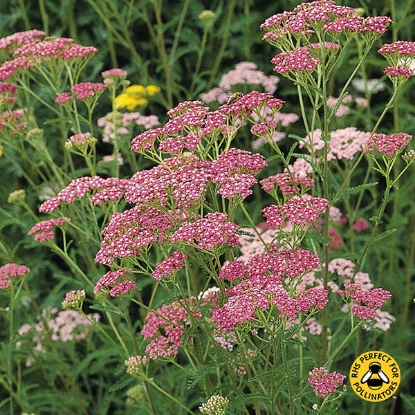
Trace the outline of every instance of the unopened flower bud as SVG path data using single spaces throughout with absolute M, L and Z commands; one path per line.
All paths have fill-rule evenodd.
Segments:
M 212 25 L 215 18 L 215 13 L 211 10 L 203 10 L 199 15 L 198 17 L 206 29 L 210 29 L 210 28 Z
M 7 202 L 11 204 L 15 204 L 19 205 L 24 203 L 26 198 L 26 193 L 24 189 L 19 189 L 9 194 L 7 201 Z

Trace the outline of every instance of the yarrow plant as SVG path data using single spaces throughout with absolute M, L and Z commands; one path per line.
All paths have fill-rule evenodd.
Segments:
M 358 335 L 374 341 L 396 318 L 385 310 L 392 292 L 377 286 L 367 267 L 372 245 L 391 233 L 378 234 L 391 192 L 415 160 L 412 149 L 402 155 L 413 137 L 403 132 L 377 132 L 409 74 L 413 43 L 395 43 L 378 51 L 396 69 L 385 72 L 392 81 L 392 96 L 370 131 L 353 125 L 337 128 L 338 115 L 347 123 L 348 90 L 373 46 L 392 23 L 388 16 L 362 17 L 352 7 L 336 5 L 332 0 L 319 0 L 302 4 L 289 11 L 269 17 L 261 26 L 266 41 L 279 50 L 270 60 L 275 72 L 296 85 L 300 115 L 281 112 L 289 102 L 274 96 L 279 78 L 265 75 L 252 63 L 242 63 L 222 79 L 218 89 L 201 95 L 201 100 L 186 100 L 167 111 L 165 122 L 144 113 L 148 97 L 158 93 L 158 86 L 129 85 L 126 71 L 116 68 L 102 71 L 103 82 L 81 82 L 81 73 L 97 50 L 63 38 L 43 38 L 43 32 L 28 32 L 0 41 L 11 57 L 0 68 L 0 95 L 7 108 L 0 118 L 8 139 L 1 138 L 9 161 L 29 150 L 46 163 L 36 164 L 33 176 L 22 169 L 22 175 L 38 193 L 41 181 L 49 189 L 34 214 L 21 193 L 9 198 L 14 207 L 30 214 L 31 224 L 27 231 L 33 246 L 46 246 L 68 267 L 62 282 L 69 291 L 59 300 L 63 310 L 37 312 L 38 323 L 23 325 L 17 334 L 29 338 L 36 344 L 27 364 L 41 367 L 48 340 L 55 354 L 57 342 L 85 340 L 87 349 L 96 342 L 96 350 L 81 364 L 84 369 L 101 359 L 115 370 L 113 390 L 138 387 L 147 413 L 208 414 L 299 414 L 305 411 L 335 411 L 347 389 L 344 383 L 348 363 L 341 360 L 349 351 Z M 29 93 L 65 122 L 53 127 L 62 140 L 52 145 L 65 153 L 61 167 L 54 160 L 44 129 L 37 127 L 33 110 L 17 108 L 17 91 Z M 344 59 L 354 52 L 354 41 L 360 46 L 355 66 L 348 68 L 348 78 L 335 97 L 327 91 Z M 12 276 L 24 276 L 29 270 L 10 263 L 1 268 L 3 285 L 17 305 Z M 384 181 L 384 197 L 362 208 L 376 184 L 368 182 L 372 174 L 380 174 Z M 262 84 L 264 92 L 252 90 L 229 97 L 231 86 Z M 108 95 L 112 105 L 110 113 L 96 117 L 98 102 Z M 286 135 L 292 123 L 302 119 L 301 134 Z M 97 153 L 98 144 L 112 148 L 109 161 Z M 29 75 L 46 83 L 30 90 L 27 82 Z M 248 133 L 250 148 L 239 148 L 239 137 Z M 12 379 L 7 388 L 14 400 L 18 387 Z M 49 84 L 48 94 L 35 95 Z M 81 344 L 66 352 L 75 361 L 73 350 Z M 207 106 L 215 98 L 217 109 Z M 54 83 L 55 69 L 61 75 Z M 25 409 L 24 398 L 17 403 Z

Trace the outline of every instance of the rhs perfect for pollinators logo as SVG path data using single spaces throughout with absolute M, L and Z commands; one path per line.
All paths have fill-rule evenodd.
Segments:
M 349 379 L 354 392 L 362 399 L 372 402 L 378 402 L 383 401 L 393 396 L 399 387 L 401 374 L 400 369 L 396 361 L 389 355 L 381 351 L 368 351 L 356 358 L 351 367 L 349 375 Z

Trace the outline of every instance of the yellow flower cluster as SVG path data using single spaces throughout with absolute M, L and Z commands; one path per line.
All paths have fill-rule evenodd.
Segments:
M 138 107 L 144 107 L 149 103 L 148 97 L 153 96 L 160 92 L 160 88 L 155 85 L 142 86 L 144 85 L 131 85 L 125 89 L 124 93 L 117 96 L 114 100 L 114 107 L 117 109 L 125 109 L 131 111 Z

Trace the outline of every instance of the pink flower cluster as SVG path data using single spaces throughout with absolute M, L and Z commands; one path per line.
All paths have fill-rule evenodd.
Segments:
M 210 212 L 206 216 L 191 223 L 183 225 L 170 237 L 170 243 L 177 243 L 182 242 L 188 244 L 197 244 L 197 247 L 201 249 L 211 250 L 215 247 L 225 244 L 229 244 L 231 246 L 235 246 L 239 245 L 239 238 L 236 232 L 238 231 L 239 226 L 232 222 L 227 222 L 227 214 L 218 212 Z
M 300 4 L 294 8 L 292 12 L 288 11 L 275 15 L 267 19 L 259 28 L 271 33 L 264 38 L 272 43 L 279 43 L 283 45 L 286 42 L 285 37 L 304 38 L 318 30 L 332 34 L 335 39 L 337 33 L 354 34 L 364 34 L 368 32 L 375 35 L 379 35 L 384 33 L 392 22 L 390 18 L 384 16 L 370 17 L 365 18 L 357 16 L 354 8 L 346 6 L 339 6 L 332 0 L 318 0 Z
M 234 329 L 236 325 L 256 319 L 258 310 L 268 311 L 274 306 L 279 310 L 281 318 L 286 317 L 292 320 L 297 319 L 298 313 L 307 312 L 313 309 L 323 309 L 327 301 L 327 291 L 319 287 L 315 287 L 291 294 L 284 287 L 285 281 L 283 277 L 291 279 L 299 277 L 312 270 L 317 269 L 320 265 L 319 258 L 310 252 L 302 249 L 292 250 L 279 250 L 275 245 L 271 245 L 268 252 L 254 255 L 247 261 L 237 260 L 226 264 L 220 272 L 219 277 L 231 281 L 239 281 L 236 285 L 226 291 L 226 303 L 219 307 L 214 308 L 212 312 L 212 320 L 217 324 L 220 331 L 225 332 Z
M 372 152 L 375 148 L 383 155 L 387 157 L 391 157 L 402 152 L 412 138 L 412 135 L 406 134 L 408 133 L 398 132 L 390 135 L 386 135 L 381 133 L 372 135 L 362 150 L 366 153 Z
M 26 121 L 18 121 L 25 116 L 25 111 L 20 109 L 18 110 L 8 110 L 0 113 L 0 131 L 7 129 L 9 129 L 10 134 L 16 134 L 17 132 L 26 128 Z
M 303 71 L 312 72 L 320 65 L 320 61 L 315 57 L 313 57 L 309 48 L 307 47 L 301 47 L 301 48 L 283 52 L 275 56 L 271 61 L 272 64 L 276 65 L 273 70 L 278 73 L 285 75 L 289 72 L 301 72 Z
M 309 177 L 297 176 L 293 174 L 284 172 L 274 175 L 268 177 L 260 181 L 263 190 L 270 192 L 277 188 L 285 195 L 291 195 L 295 194 L 300 195 L 312 188 L 314 188 L 315 182 L 313 178 Z
M 115 258 L 126 258 L 139 256 L 141 249 L 145 248 L 154 243 L 162 243 L 166 241 L 166 234 L 174 225 L 172 215 L 155 208 L 139 205 L 121 213 L 115 213 L 110 217 L 108 226 L 101 232 L 104 237 L 101 243 L 101 248 L 96 255 L 95 260 L 97 262 L 109 265 L 113 263 Z
M 229 126 L 229 117 L 240 119 L 254 114 L 265 113 L 265 109 L 273 115 L 280 109 L 284 101 L 273 97 L 272 93 L 263 93 L 252 91 L 233 103 L 221 106 L 217 111 L 211 111 L 200 101 L 186 101 L 179 104 L 167 113 L 171 119 L 163 126 L 155 129 L 146 131 L 133 138 L 131 147 L 133 151 L 142 152 L 154 150 L 155 142 L 159 141 L 158 151 L 163 153 L 178 154 L 186 150 L 193 152 L 197 150 L 199 142 L 204 139 L 210 141 L 220 134 L 227 135 L 235 131 L 235 127 Z
M 30 30 L 22 32 L 16 32 L 9 36 L 0 39 L 0 50 L 7 50 L 10 52 L 12 52 L 19 46 L 26 43 L 32 43 L 45 36 L 46 34 L 45 32 L 36 29 Z
M 94 97 L 101 93 L 107 88 L 107 85 L 103 83 L 85 82 L 84 82 L 73 85 L 70 90 L 74 93 L 76 99 L 82 100 L 86 100 Z M 59 104 L 63 104 L 71 100 L 72 100 L 72 94 L 68 92 L 62 92 L 57 98 L 56 96 L 55 102 Z
M 34 235 L 34 240 L 41 242 L 45 242 L 48 240 L 54 240 L 54 235 L 53 228 L 56 226 L 60 227 L 66 224 L 72 220 L 67 217 L 62 218 L 58 218 L 42 221 L 33 226 L 28 233 L 28 235 Z
M 173 275 L 175 271 L 180 269 L 184 267 L 184 262 L 187 258 L 187 256 L 179 251 L 176 251 L 171 254 L 171 256 L 162 261 L 157 264 L 155 269 L 152 273 L 152 276 L 156 279 L 161 280 L 164 276 Z
M 169 305 L 164 305 L 159 309 L 149 312 L 146 317 L 146 321 L 141 331 L 144 338 L 151 339 L 145 350 L 146 355 L 151 359 L 155 360 L 159 358 L 169 358 L 177 355 L 179 347 L 183 343 L 185 331 L 185 327 L 189 324 L 189 313 L 194 318 L 200 317 L 200 312 L 195 311 L 196 298 L 189 298 L 189 299 L 176 301 Z
M 414 60 L 415 56 L 415 42 L 407 41 L 397 41 L 390 44 L 384 44 L 377 52 L 387 59 L 392 59 L 409 57 Z M 393 62 L 397 62 L 394 59 Z
M 90 177 L 86 176 L 74 180 L 66 187 L 60 191 L 57 195 L 44 202 L 39 208 L 39 212 L 52 212 L 58 208 L 63 203 L 73 203 L 76 197 L 83 198 L 88 192 L 95 191 L 94 195 L 90 199 L 92 203 L 99 205 L 104 202 L 110 200 L 114 201 L 120 199 L 123 195 L 128 183 L 127 179 L 109 178 L 105 179 L 98 176 L 94 176 Z
M 10 106 L 15 103 L 16 99 L 17 87 L 14 85 L 7 82 L 0 82 L 0 108 L 4 105 L 8 105 Z
M 284 221 L 289 221 L 293 224 L 303 227 L 306 226 L 317 219 L 319 215 L 326 210 L 329 202 L 327 199 L 315 197 L 304 197 L 295 196 L 282 205 L 272 205 L 264 208 L 261 211 L 266 219 L 267 224 L 272 227 L 279 228 L 284 225 Z
M 258 182 L 253 176 L 268 164 L 263 156 L 258 154 L 253 154 L 247 151 L 233 148 L 228 151 L 221 153 L 212 164 L 210 174 L 212 182 L 220 184 L 221 186 L 218 192 L 222 197 L 230 199 L 237 195 L 244 198 L 253 193 L 251 187 Z
M 346 379 L 346 376 L 337 372 L 328 372 L 326 366 L 319 367 L 321 368 L 314 367 L 312 371 L 309 372 L 309 376 L 308 380 L 310 385 L 310 387 L 314 388 L 314 393 L 316 396 L 324 398 L 331 393 L 335 393 L 339 386 L 343 385 L 344 392 L 346 387 L 344 384 L 344 380 Z
M 32 59 L 36 62 L 42 60 L 52 59 L 69 60 L 75 58 L 79 59 L 89 55 L 97 53 L 98 49 L 92 46 L 87 47 L 73 43 L 73 39 L 68 38 L 58 37 L 58 38 L 32 42 L 24 44 L 14 51 L 13 55 L 17 57 L 28 57 Z
M 11 283 L 10 279 L 15 277 L 24 276 L 30 272 L 30 269 L 24 265 L 20 265 L 12 263 L 8 263 L 0 267 L 0 289 L 5 289 L 9 287 Z
M 350 283 L 345 285 L 345 290 L 338 290 L 338 294 L 343 297 L 347 301 L 352 301 L 351 311 L 353 315 L 362 320 L 371 319 L 375 318 L 377 315 L 377 309 L 380 309 L 382 306 L 391 296 L 390 292 L 381 288 L 371 289 L 363 289 L 360 284 Z
M 127 294 L 130 290 L 134 290 L 136 287 L 135 281 L 132 279 L 122 279 L 132 271 L 128 268 L 121 268 L 115 271 L 110 271 L 100 278 L 96 284 L 94 288 L 94 292 L 101 291 L 107 291 L 109 288 L 109 294 L 113 297 L 119 295 L 123 295 Z
M 124 79 L 127 77 L 127 71 L 124 70 L 119 68 L 114 68 L 101 72 L 101 77 L 102 75 L 103 79 L 113 78 L 117 78 Z
M 14 49 L 13 53 L 14 59 L 3 63 L 0 68 L 0 79 L 7 79 L 16 73 L 19 69 L 32 67 L 42 62 L 46 62 L 55 59 L 66 61 L 74 59 L 81 59 L 94 54 L 99 50 L 93 47 L 87 47 L 73 43 L 73 39 L 59 37 L 54 39 L 47 39 L 41 40 L 37 38 L 44 36 L 44 32 L 33 30 L 32 31 L 20 32 L 6 38 L 0 39 L 0 49 Z

